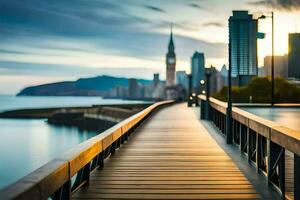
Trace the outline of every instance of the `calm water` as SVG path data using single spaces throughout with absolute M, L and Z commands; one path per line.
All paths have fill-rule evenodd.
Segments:
M 97 134 L 96 132 L 82 131 L 76 128 L 64 127 L 49 125 L 42 119 L 35 120 L 11 119 L 0 119 L 0 188 L 12 183 L 46 163 L 77 144 Z M 61 106 L 86 106 L 94 104 L 108 104 L 131 103 L 137 103 L 137 101 L 109 100 L 103 99 L 100 97 L 17 97 L 0 95 L 0 111 L 24 108 L 58 107 Z
M 2 111 L 9 110 L 27 108 L 35 108 L 54 107 L 75 106 L 73 107 L 80 106 L 90 106 L 96 104 L 102 105 L 105 104 L 134 103 L 138 103 L 142 101 L 129 101 L 118 99 L 103 99 L 100 97 L 25 97 L 19 97 L 8 95 L 0 95 L 0 112 Z
M 300 108 L 252 108 L 246 107 L 248 108 L 242 108 L 245 110 L 252 113 L 262 117 L 276 122 L 284 126 L 288 127 L 292 129 L 299 130 L 300 132 Z

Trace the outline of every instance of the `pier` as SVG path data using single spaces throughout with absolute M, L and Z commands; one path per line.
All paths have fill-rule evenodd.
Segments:
M 201 108 L 190 108 L 184 103 L 177 104 L 171 101 L 167 101 L 156 103 L 98 135 L 82 143 L 13 184 L 1 190 L 0 195 L 1 199 L 46 199 L 50 197 L 54 199 L 212 199 L 279 199 L 283 198 L 298 199 L 299 191 L 299 149 L 300 134 L 237 108 L 233 109 L 233 121 L 232 144 L 225 144 L 227 136 L 226 131 L 226 104 L 211 98 L 207 115 L 205 111 L 207 100 L 200 97 Z M 200 120 L 200 109 L 202 115 L 209 116 L 208 120 Z M 255 181 L 253 177 L 258 177 Z M 289 151 L 289 155 L 285 149 Z

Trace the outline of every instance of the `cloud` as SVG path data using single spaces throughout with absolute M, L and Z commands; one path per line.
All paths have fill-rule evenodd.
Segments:
M 153 73 L 157 72 L 157 70 L 149 68 L 141 67 L 131 67 L 133 68 L 123 67 L 116 68 L 108 67 L 94 68 L 75 66 L 67 65 L 45 64 L 37 64 L 22 62 L 18 62 L 0 61 L 0 66 L 1 76 L 9 75 L 30 76 L 46 76 L 50 78 L 65 77 L 70 79 L 68 80 L 74 80 L 74 77 L 77 78 L 89 77 L 101 75 L 110 75 L 119 77 L 136 78 L 152 78 Z M 140 74 L 137 77 L 136 74 Z
M 129 29 L 141 23 L 149 23 L 149 20 L 139 16 L 126 12 L 125 8 L 121 6 L 119 0 L 113 1 L 100 0 L 98 1 L 83 1 L 75 0 L 70 4 L 65 0 L 54 0 L 50 2 L 34 0 L 19 1 L 11 0 L 0 1 L 0 15 L 1 19 L 0 24 L 1 30 L 1 34 L 13 33 L 13 35 L 20 34 L 26 35 L 30 34 L 43 35 L 55 35 L 72 37 L 73 36 L 79 37 L 92 36 L 101 36 L 110 35 L 110 32 L 117 31 L 122 28 L 127 27 Z
M 300 0 L 258 0 L 260 1 L 249 2 L 249 4 L 253 5 L 257 5 L 270 6 L 279 10 L 286 10 L 290 11 L 295 10 L 299 10 L 300 8 Z
M 166 11 L 160 8 L 155 6 L 145 5 L 145 8 L 149 9 L 153 11 L 164 13 L 166 13 Z
M 194 3 L 187 4 L 190 5 L 188 6 L 198 9 L 203 9 L 203 7 L 198 4 Z
M 146 8 L 155 12 L 166 13 L 162 8 L 187 8 L 187 3 L 181 0 L 159 1 L 159 7 L 149 5 L 149 1 L 144 0 L 138 3 L 134 0 L 113 0 L 93 0 L 89 1 L 75 0 L 71 3 L 67 0 L 53 0 L 49 1 L 31 0 L 20 1 L 16 0 L 0 0 L 0 38 L 1 42 L 0 53 L 1 71 L 10 74 L 39 74 L 54 77 L 62 73 L 66 76 L 75 77 L 79 75 L 100 74 L 104 71 L 98 71 L 90 68 L 95 67 L 99 68 L 138 67 L 165 71 L 164 61 L 170 34 L 164 32 L 170 25 L 170 21 L 174 20 L 175 27 L 182 31 L 197 31 L 198 24 L 195 17 L 186 19 L 185 10 L 178 10 L 179 13 L 169 13 L 163 18 L 150 12 L 144 12 Z M 195 49 L 200 49 L 205 52 L 207 57 L 217 58 L 226 56 L 227 45 L 219 43 L 211 43 L 191 38 L 183 34 L 177 35 L 175 30 L 174 35 L 178 61 L 189 62 L 190 57 Z M 141 75 L 143 70 L 130 71 L 137 76 Z M 202 1 L 196 1 L 199 7 Z M 181 12 L 185 18 L 180 18 Z M 119 60 L 118 64 L 115 60 Z
M 209 26 L 222 27 L 224 27 L 224 24 L 219 22 L 206 22 L 208 23 L 203 23 L 202 26 L 208 27 Z

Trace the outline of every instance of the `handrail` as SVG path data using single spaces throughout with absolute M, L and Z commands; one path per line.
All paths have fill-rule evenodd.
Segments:
M 233 107 L 232 112 L 232 118 L 247 126 L 267 138 L 288 150 L 300 156 L 300 131 L 294 130 L 290 128 L 280 125 L 277 123 L 259 116 L 246 111 L 241 109 L 237 107 Z M 227 103 L 221 101 L 214 98 L 210 97 L 210 106 L 222 113 L 226 114 Z M 205 96 L 199 94 L 199 98 L 206 101 Z
M 227 134 L 231 134 L 233 139 L 232 142 L 239 146 L 241 152 L 247 154 L 248 158 L 248 161 L 254 163 L 259 171 L 263 171 L 268 177 L 268 182 L 275 186 L 279 191 L 283 197 L 287 197 L 285 193 L 285 150 L 288 150 L 294 154 L 294 193 L 295 199 L 300 199 L 300 131 L 294 130 L 267 119 L 248 112 L 239 108 L 234 106 L 232 109 L 232 133 L 226 133 L 226 125 L 227 127 L 226 115 L 227 103 L 210 97 L 209 100 L 209 118 L 220 130 L 223 135 L 227 138 Z M 201 105 L 207 105 L 202 102 L 207 102 L 206 96 L 200 95 L 198 97 L 201 102 Z M 205 108 L 201 108 L 201 114 L 205 112 Z
M 98 135 L 87 140 L 77 145 L 57 158 L 48 162 L 48 163 L 12 184 L 0 190 L 0 196 L 1 200 L 16 199 L 46 199 L 50 197 L 53 199 L 69 199 L 71 195 L 83 185 L 89 183 L 89 175 L 92 170 L 103 167 L 103 160 L 117 149 L 120 145 L 126 141 L 136 127 L 142 123 L 150 113 L 161 106 L 170 104 L 174 101 L 163 101 L 151 105 L 138 113 L 126 119 L 114 126 Z M 73 180 L 75 177 L 75 183 Z

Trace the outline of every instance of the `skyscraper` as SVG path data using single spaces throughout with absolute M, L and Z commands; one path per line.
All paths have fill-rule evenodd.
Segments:
M 282 56 L 274 56 L 274 76 L 277 77 L 287 78 L 288 76 L 288 56 L 286 55 Z M 263 75 L 266 76 L 271 76 L 271 75 L 272 57 L 273 56 L 266 56 L 264 59 Z
M 289 36 L 289 44 L 288 63 L 288 76 L 289 78 L 293 78 L 300 79 L 300 40 L 300 33 L 290 33 Z
M 168 48 L 168 53 L 166 55 L 166 85 L 169 86 L 174 86 L 175 84 L 175 79 L 176 61 L 176 55 L 174 50 L 175 50 L 173 39 L 172 28 L 171 26 L 171 31 L 169 43 Z
M 139 88 L 138 84 L 137 79 L 131 78 L 128 81 L 128 94 L 129 98 L 138 98 L 139 96 Z
M 198 94 L 199 94 L 201 90 L 200 87 L 200 82 L 201 80 L 205 80 L 205 61 L 204 54 L 196 51 L 193 55 L 191 59 L 191 66 L 192 84 L 192 90 Z
M 178 85 L 182 85 L 180 86 L 184 87 L 184 89 L 188 90 L 188 77 L 185 71 L 177 71 L 176 74 L 176 84 Z
M 247 81 L 251 80 L 251 76 L 257 76 L 258 71 L 257 52 L 257 38 L 258 24 L 256 19 L 253 19 L 253 16 L 248 14 L 248 11 L 233 11 L 233 15 L 229 19 L 229 62 L 231 66 L 232 72 L 232 77 L 237 77 L 238 81 L 238 85 L 244 85 Z

